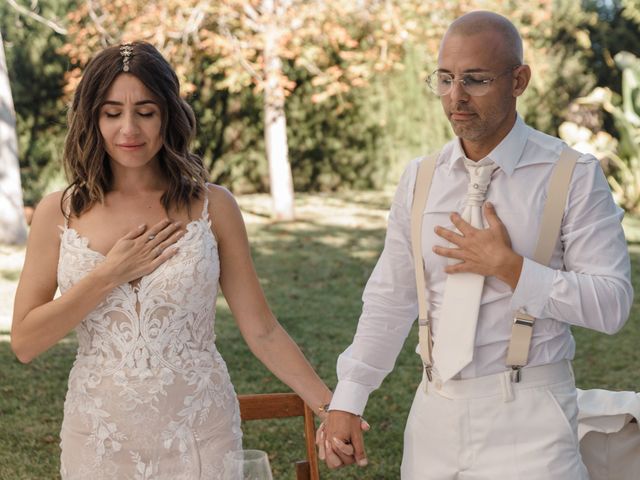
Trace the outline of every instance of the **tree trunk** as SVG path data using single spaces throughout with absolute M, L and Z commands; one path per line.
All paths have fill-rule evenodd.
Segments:
M 15 116 L 2 37 L 0 32 L 0 244 L 14 244 L 21 245 L 26 242 L 27 230 L 24 216 L 22 192 L 17 147 L 16 125 Z
M 286 125 L 286 118 L 284 109 L 285 101 L 284 89 L 280 81 L 282 74 L 282 63 L 278 53 L 279 30 L 277 25 L 274 4 L 274 0 L 262 0 L 262 12 L 268 19 L 265 29 L 264 56 L 265 67 L 264 94 L 265 138 L 270 177 L 270 185 L 273 208 L 272 215 L 274 219 L 282 221 L 293 220 L 295 215 L 293 202 L 294 196 L 291 168 L 288 157 L 288 151 Z

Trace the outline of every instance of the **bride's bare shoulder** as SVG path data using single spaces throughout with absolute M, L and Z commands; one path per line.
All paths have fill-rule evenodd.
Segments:
M 224 187 L 219 185 L 207 183 L 208 207 L 209 218 L 212 220 L 212 230 L 218 240 L 228 236 L 235 237 L 238 235 L 244 235 L 244 223 L 240 209 L 232 193 Z
M 24 265 L 20 282 L 22 289 L 30 288 L 34 291 L 44 285 L 47 292 L 52 288 L 55 292 L 56 276 L 61 234 L 61 228 L 64 224 L 64 217 L 61 205 L 62 192 L 55 192 L 43 197 L 37 205 L 31 221 Z
M 211 183 L 206 184 L 207 189 L 209 213 L 212 215 L 218 212 L 223 211 L 229 214 L 229 210 L 239 210 L 239 208 L 235 198 L 231 192 L 226 187 Z
M 34 212 L 31 224 L 31 230 L 38 229 L 43 229 L 50 230 L 54 229 L 58 226 L 64 225 L 65 222 L 62 203 L 63 191 L 57 191 L 44 196 L 38 203 Z

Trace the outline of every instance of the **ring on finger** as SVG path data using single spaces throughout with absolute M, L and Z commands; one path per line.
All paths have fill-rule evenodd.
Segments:
M 163 251 L 162 247 L 159 246 L 154 249 L 154 253 L 155 257 L 157 257 L 161 255 Z
M 148 235 L 147 239 L 149 240 L 147 241 L 152 241 L 156 236 L 155 234 L 152 234 Z

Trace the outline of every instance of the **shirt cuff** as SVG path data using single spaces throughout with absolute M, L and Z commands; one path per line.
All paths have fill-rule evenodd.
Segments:
M 546 304 L 550 296 L 556 271 L 551 268 L 535 262 L 525 257 L 523 263 L 521 274 L 511 299 L 511 309 L 514 311 L 522 310 L 533 317 L 540 318 L 542 315 Z
M 358 383 L 346 380 L 342 380 L 337 383 L 330 405 L 329 410 L 336 410 L 345 411 L 357 415 L 362 415 L 370 394 L 370 388 Z

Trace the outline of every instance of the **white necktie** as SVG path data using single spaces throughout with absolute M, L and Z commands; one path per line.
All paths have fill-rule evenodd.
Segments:
M 477 320 L 485 277 L 481 275 L 472 273 L 456 273 L 447 276 L 437 335 L 434 340 L 434 348 L 433 352 L 434 364 L 442 381 L 446 381 L 452 378 L 472 360 L 476 332 Z M 462 218 L 476 228 L 485 228 L 482 212 L 482 208 L 493 171 L 498 167 L 488 159 L 476 163 L 466 159 L 464 161 L 470 177 Z

